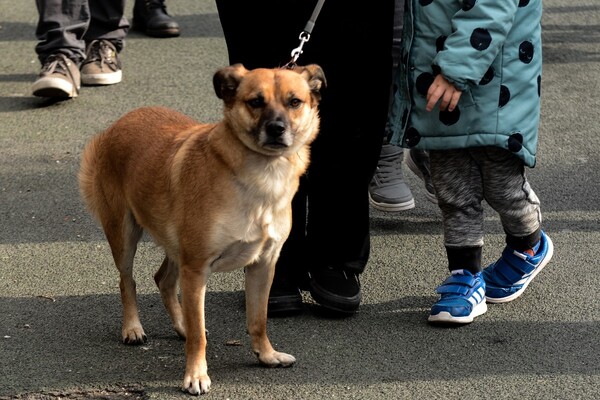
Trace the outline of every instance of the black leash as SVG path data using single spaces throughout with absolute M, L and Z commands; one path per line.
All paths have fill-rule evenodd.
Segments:
M 299 57 L 303 52 L 302 47 L 303 49 L 304 44 L 309 41 L 310 37 L 318 16 L 325 1 L 326 0 L 318 0 L 316 5 L 310 18 L 306 24 L 304 30 L 299 34 L 300 43 L 298 47 L 294 48 L 291 52 L 291 60 L 286 64 L 282 67 L 285 68 L 291 69 L 296 66 L 296 62 Z

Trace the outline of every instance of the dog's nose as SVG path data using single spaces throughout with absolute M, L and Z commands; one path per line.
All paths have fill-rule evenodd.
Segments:
M 274 121 L 270 121 L 266 126 L 266 133 L 271 137 L 280 137 L 285 131 L 285 125 L 283 121 L 276 120 Z

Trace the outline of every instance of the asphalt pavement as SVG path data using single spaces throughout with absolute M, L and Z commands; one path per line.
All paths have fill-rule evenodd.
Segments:
M 539 156 L 537 167 L 528 172 L 532 185 L 542 202 L 545 229 L 555 242 L 555 257 L 518 300 L 504 305 L 490 305 L 488 312 L 471 324 L 460 328 L 436 328 L 427 324 L 428 311 L 436 298 L 434 289 L 447 275 L 439 209 L 427 201 L 419 179 L 405 170 L 417 204 L 414 210 L 396 213 L 372 212 L 372 257 L 362 278 L 364 303 L 352 318 L 333 319 L 323 315 L 307 295 L 305 312 L 294 318 L 270 319 L 268 328 L 275 347 L 297 357 L 297 364 L 288 369 L 259 368 L 245 332 L 242 271 L 211 276 L 207 298 L 208 364 L 213 385 L 207 399 L 596 399 L 600 390 L 600 156 L 600 3 L 596 0 L 546 0 L 543 20 L 544 60 Z M 31 96 L 31 85 L 40 69 L 34 50 L 37 15 L 33 1 L 0 1 L 0 399 L 181 399 L 190 397 L 179 390 L 184 370 L 183 344 L 172 329 L 151 276 L 162 260 L 160 249 L 145 239 L 139 248 L 136 269 L 141 317 L 149 339 L 144 346 L 131 347 L 120 344 L 121 309 L 117 273 L 101 230 L 84 209 L 78 193 L 76 177 L 82 148 L 88 139 L 130 109 L 146 105 L 166 105 L 205 122 L 220 120 L 221 105 L 212 90 L 212 74 L 227 63 L 225 44 L 213 1 L 168 0 L 169 11 L 182 26 L 180 38 L 155 39 L 131 31 L 122 55 L 124 82 L 109 87 L 83 87 L 78 98 L 61 102 L 50 102 Z M 494 261 L 503 247 L 503 233 L 497 216 L 486 208 L 485 262 Z

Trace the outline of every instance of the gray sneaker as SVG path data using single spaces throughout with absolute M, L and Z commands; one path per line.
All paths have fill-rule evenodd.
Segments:
M 415 207 L 414 200 L 410 189 L 404 181 L 402 168 L 403 154 L 403 148 L 389 144 L 384 144 L 382 147 L 379 160 L 376 171 L 369 186 L 369 196 L 370 204 L 376 209 L 383 211 L 394 212 L 408 210 Z
M 102 39 L 96 40 L 89 43 L 86 48 L 86 57 L 81 68 L 81 82 L 85 85 L 111 85 L 121 82 L 122 78 L 122 74 L 121 65 L 116 48 L 109 40 Z
M 429 156 L 427 152 L 423 150 L 411 149 L 407 151 L 406 163 L 410 170 L 424 182 L 425 188 L 425 195 L 427 199 L 434 204 L 438 203 L 433 184 L 431 178 L 429 160 Z
M 43 65 L 40 73 L 37 79 L 32 86 L 32 92 L 34 96 L 56 98 L 72 98 L 77 96 L 80 88 L 80 73 L 77 64 L 72 60 L 62 54 L 53 54 L 46 59 Z

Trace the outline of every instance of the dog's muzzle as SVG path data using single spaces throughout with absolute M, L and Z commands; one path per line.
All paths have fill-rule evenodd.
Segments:
M 287 147 L 291 145 L 290 135 L 287 134 L 287 128 L 285 122 L 280 120 L 273 120 L 266 123 L 264 131 L 265 132 L 265 136 L 261 144 L 265 147 L 274 148 L 278 148 Z

